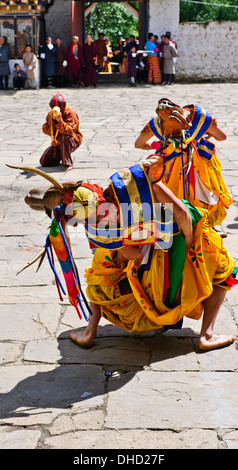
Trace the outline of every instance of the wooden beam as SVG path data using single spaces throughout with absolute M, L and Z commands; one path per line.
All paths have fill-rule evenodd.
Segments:
M 84 0 L 79 0 L 77 1 L 73 0 L 71 3 L 71 35 L 74 36 L 74 35 L 79 37 L 79 43 L 82 45 L 84 42 L 85 31 L 84 30 Z
M 116 3 L 114 2 L 121 3 L 122 3 L 126 0 L 96 0 L 95 3 Z M 137 0 L 140 5 L 141 2 L 142 4 L 144 0 Z
M 91 2 L 89 6 L 85 8 L 84 12 L 84 16 L 87 17 L 89 13 L 93 10 L 96 5 L 97 2 Z
M 130 5 L 129 1 L 125 1 L 121 2 L 124 6 L 135 18 L 139 19 L 139 11 L 136 9 L 131 5 Z
M 149 0 L 142 0 L 139 4 L 139 39 L 140 47 L 144 48 L 147 38 L 149 23 Z

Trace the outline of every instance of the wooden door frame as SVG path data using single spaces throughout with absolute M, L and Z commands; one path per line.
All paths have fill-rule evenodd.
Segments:
M 85 19 L 84 15 L 85 7 L 85 0 L 73 0 L 71 3 L 71 10 L 72 16 L 71 31 L 72 35 L 76 35 L 79 37 L 79 41 L 82 46 L 85 36 Z M 144 47 L 147 37 L 149 22 L 149 0 L 139 0 L 139 39 L 140 47 Z M 95 0 L 96 3 L 107 2 L 113 3 L 122 1 L 124 0 Z

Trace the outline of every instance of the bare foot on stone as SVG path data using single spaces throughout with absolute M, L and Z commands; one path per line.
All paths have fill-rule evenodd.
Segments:
M 80 346 L 84 348 L 89 348 L 93 345 L 92 344 L 94 337 L 93 335 L 88 333 L 86 328 L 86 330 L 84 331 L 79 331 L 81 332 L 73 331 L 70 334 L 70 339 L 74 342 Z
M 235 339 L 236 338 L 232 335 L 225 335 L 221 334 L 221 335 L 212 334 L 210 337 L 202 336 L 200 337 L 199 346 L 200 350 L 203 351 L 207 351 L 224 347 L 229 345 L 233 343 Z

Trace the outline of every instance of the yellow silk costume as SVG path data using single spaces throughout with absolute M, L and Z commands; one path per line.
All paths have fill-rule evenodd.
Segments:
M 202 218 L 194 227 L 194 240 L 191 246 L 186 248 L 186 256 L 180 284 L 172 306 L 168 307 L 164 301 L 165 283 L 165 268 L 166 252 L 160 249 L 152 249 L 152 256 L 149 270 L 144 270 L 141 281 L 138 276 L 140 269 L 136 260 L 129 261 L 126 269 L 122 270 L 116 266 L 117 251 L 100 248 L 96 250 L 91 267 L 86 270 L 87 296 L 91 302 L 100 305 L 101 315 L 117 326 L 131 332 L 141 333 L 159 330 L 163 330 L 165 325 L 173 325 L 185 316 L 197 319 L 201 317 L 203 310 L 202 302 L 212 294 L 214 285 L 220 285 L 228 290 L 230 285 L 225 282 L 233 273 L 235 262 L 223 245 L 222 239 L 210 226 L 207 211 L 201 209 Z M 123 294 L 123 281 L 127 281 L 129 289 Z M 183 233 L 174 236 L 183 237 Z
M 232 200 L 221 173 L 221 164 L 214 151 L 212 154 L 211 161 L 197 156 L 197 152 L 193 151 L 193 170 L 198 174 L 201 181 L 208 191 L 214 194 L 218 197 L 218 201 L 213 205 L 203 201 L 198 198 L 194 184 L 190 184 L 190 195 L 188 199 L 195 207 L 208 209 L 212 226 L 220 225 L 226 216 L 226 209 L 232 204 Z M 165 167 L 165 173 L 161 181 L 164 184 L 179 198 L 183 198 L 182 170 L 181 159 L 176 158 L 166 162 Z
M 226 216 L 226 209 L 232 204 L 232 200 L 221 173 L 221 164 L 215 153 L 215 145 L 211 142 L 203 137 L 209 130 L 209 128 L 214 120 L 208 113 L 196 105 L 187 106 L 191 111 L 192 127 L 189 129 L 190 139 L 193 145 L 192 158 L 192 166 L 188 175 L 186 175 L 186 195 L 184 194 L 183 181 L 183 162 L 181 156 L 181 149 L 178 147 L 174 147 L 173 138 L 169 139 L 163 151 L 166 158 L 164 175 L 161 181 L 164 184 L 171 190 L 176 197 L 186 199 L 192 203 L 195 207 L 208 209 L 212 226 L 220 225 Z M 150 120 L 141 132 L 142 133 L 153 132 L 160 142 L 164 142 L 160 126 L 158 116 Z M 186 172 L 188 160 L 187 147 L 183 152 L 184 163 Z

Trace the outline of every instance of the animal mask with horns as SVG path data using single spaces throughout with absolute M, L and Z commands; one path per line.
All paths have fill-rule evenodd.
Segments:
M 46 173 L 41 170 L 36 168 L 26 167 L 22 167 L 7 165 L 8 167 L 25 171 L 29 171 L 41 176 L 52 184 L 52 186 L 44 188 L 36 188 L 31 190 L 25 198 L 25 201 L 32 209 L 40 211 L 45 211 L 48 216 L 51 217 L 51 212 L 54 207 L 61 204 L 66 193 L 72 192 L 76 190 L 82 183 L 82 181 L 71 183 L 64 183 L 62 184 L 55 179 L 52 175 Z
M 40 188 L 32 189 L 25 198 L 25 201 L 32 209 L 40 211 L 45 211 L 48 216 L 51 217 L 52 209 L 57 205 L 61 205 L 67 192 L 69 195 L 69 203 L 73 196 L 74 191 L 82 184 L 82 180 L 75 183 L 66 183 L 60 184 L 55 178 L 39 169 L 28 167 L 21 167 L 17 166 L 7 165 L 8 167 L 25 171 L 29 171 L 41 176 L 52 184 L 52 186 L 45 188 Z M 37 272 L 42 263 L 46 253 L 46 249 L 44 246 L 40 251 L 35 257 L 20 270 L 17 274 L 18 274 L 28 267 L 35 263 L 39 258 L 40 260 L 37 270 Z

